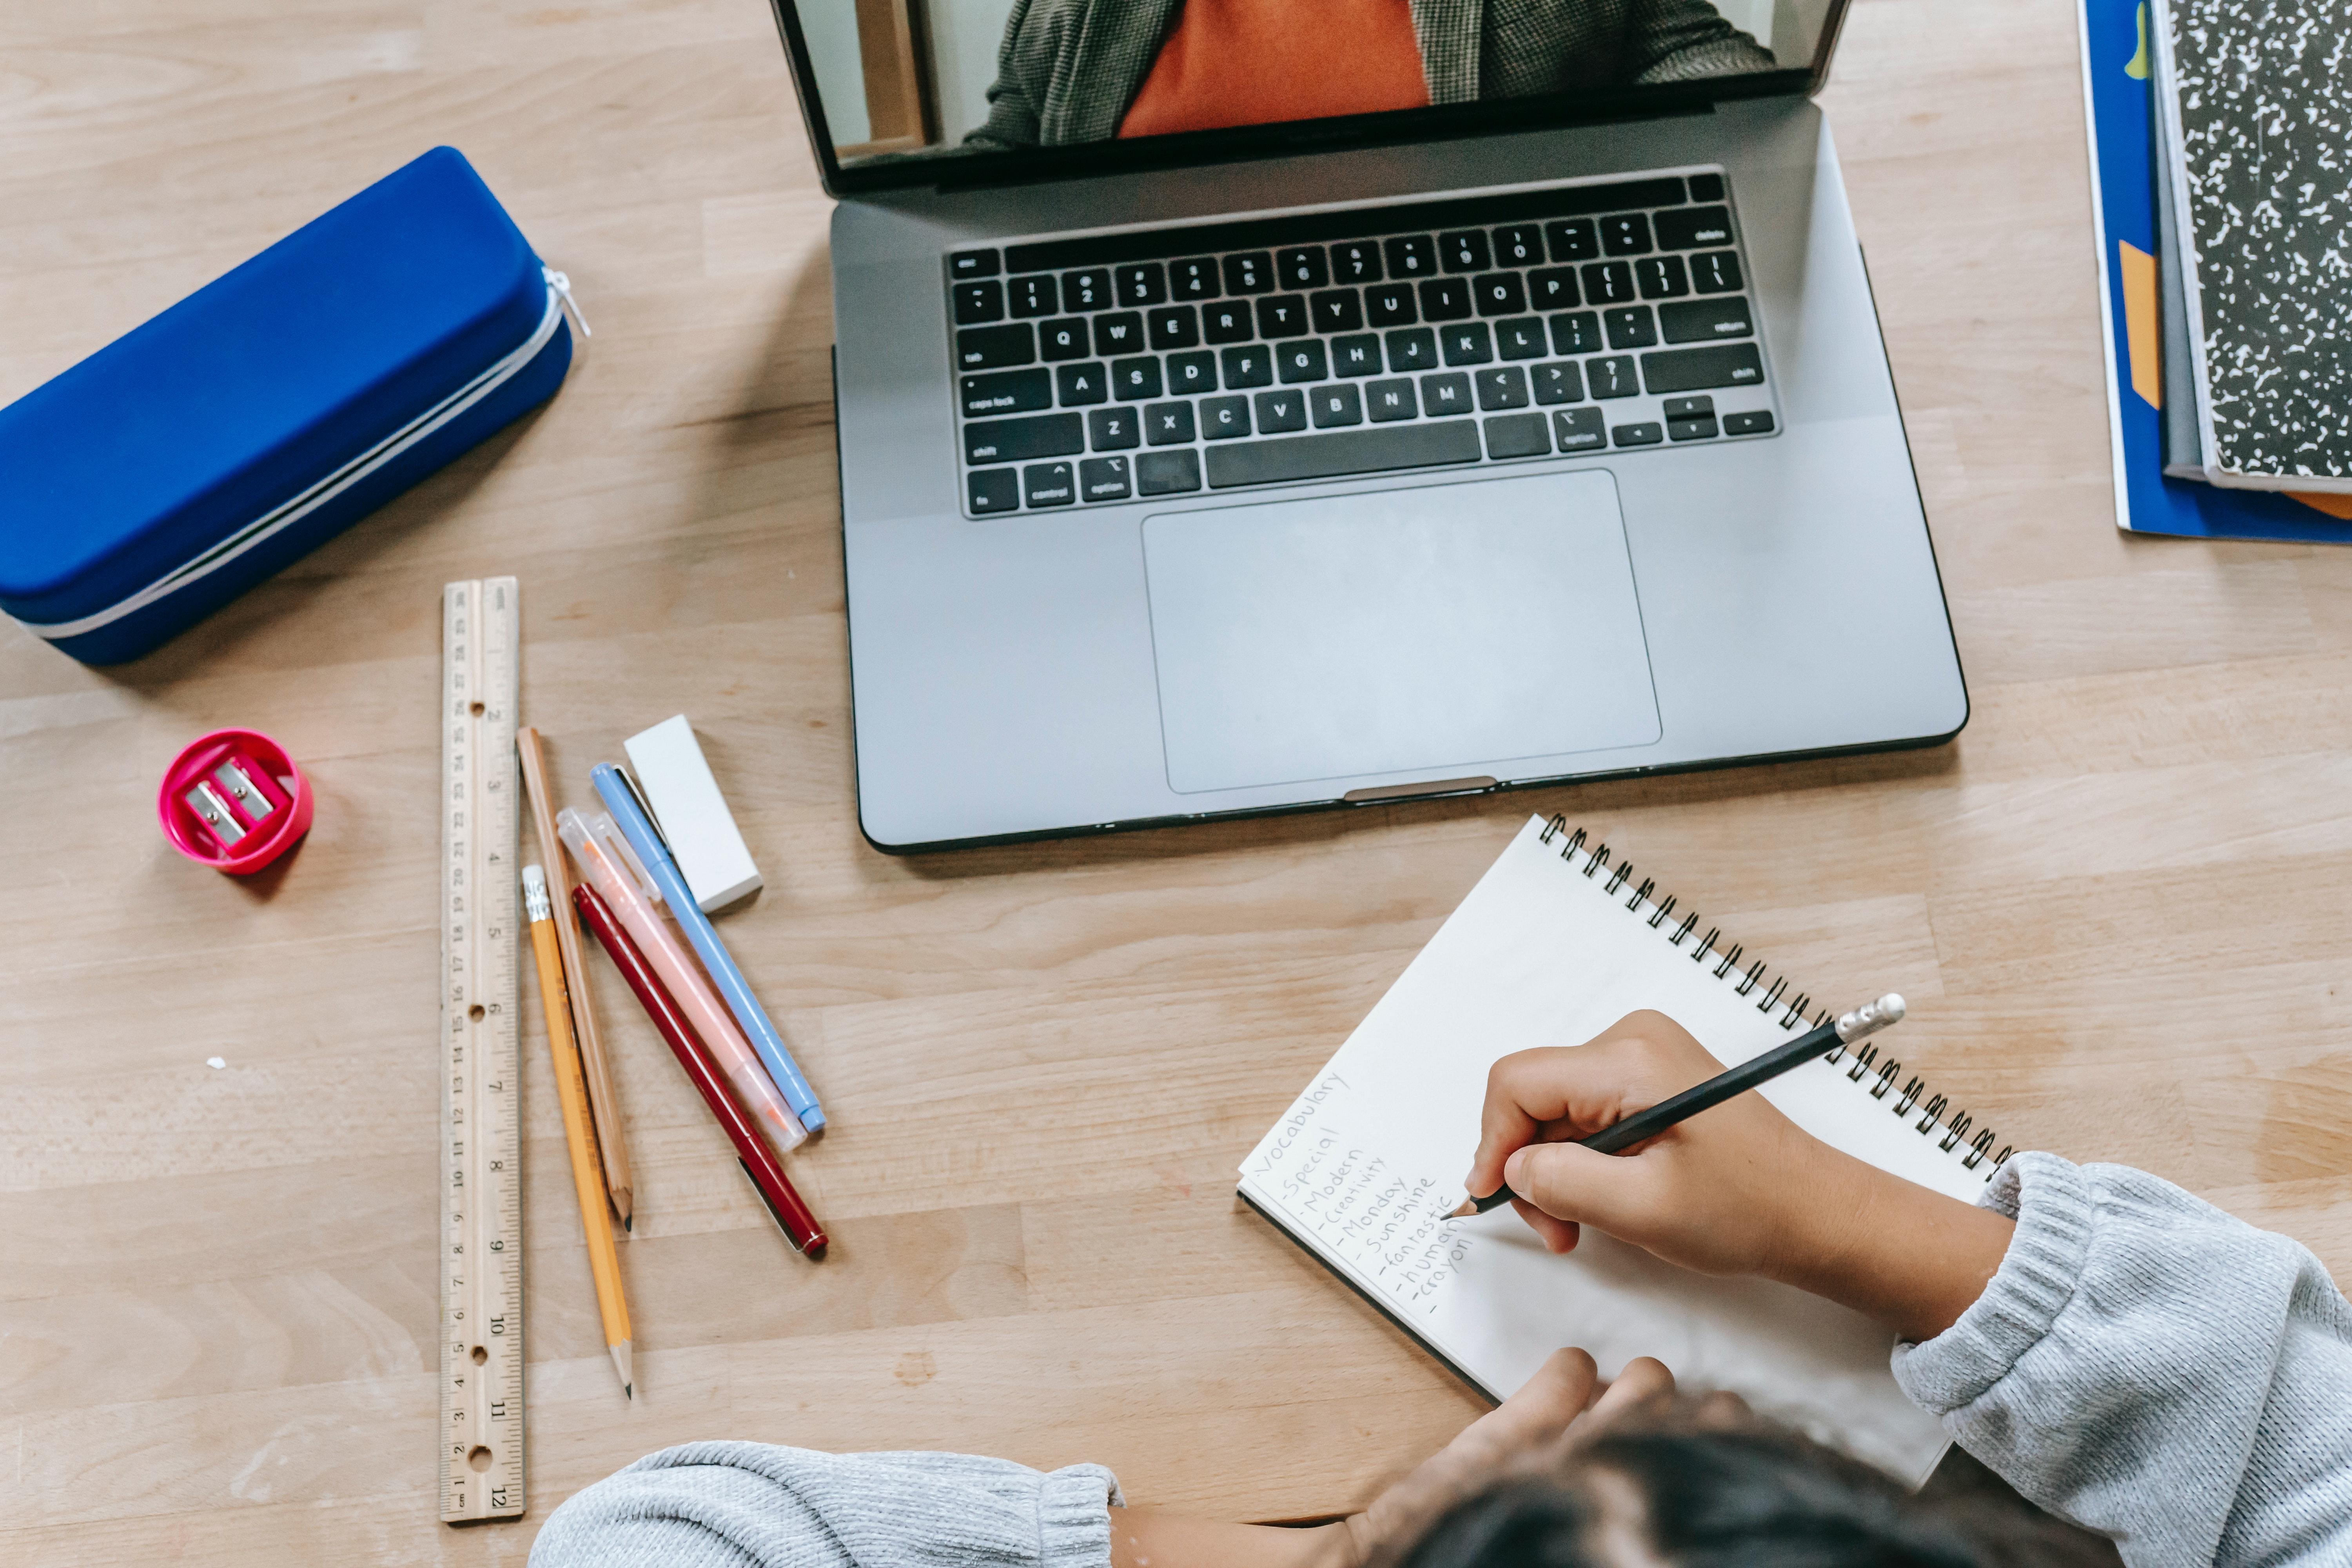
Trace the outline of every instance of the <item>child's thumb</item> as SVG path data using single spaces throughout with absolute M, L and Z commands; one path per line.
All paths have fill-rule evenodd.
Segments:
M 1633 1188 L 1641 1180 L 1633 1160 L 1602 1153 L 1570 1142 L 1545 1142 L 1525 1146 L 1514 1152 L 1506 1164 L 1506 1180 L 1511 1191 L 1553 1217 L 1572 1223 L 1591 1224 L 1612 1233 L 1635 1205 Z

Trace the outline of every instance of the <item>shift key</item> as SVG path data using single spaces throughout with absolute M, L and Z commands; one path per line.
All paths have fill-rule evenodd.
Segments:
M 1024 460 L 1078 453 L 1085 448 L 1083 424 L 1079 414 L 1072 413 L 971 422 L 963 427 L 967 461 L 975 465 Z
M 1668 395 L 1715 388 L 1761 384 L 1764 377 L 1759 349 L 1752 342 L 1717 346 L 1651 353 L 1641 355 L 1643 384 L 1652 395 Z

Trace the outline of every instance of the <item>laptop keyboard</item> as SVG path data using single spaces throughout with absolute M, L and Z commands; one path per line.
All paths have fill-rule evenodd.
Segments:
M 1370 474 L 1767 437 L 1778 428 L 1726 181 L 1716 172 L 960 250 L 945 259 L 966 510 L 980 516 Z

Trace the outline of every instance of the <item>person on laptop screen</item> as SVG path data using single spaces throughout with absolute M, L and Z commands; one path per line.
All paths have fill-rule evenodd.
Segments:
M 1598 90 L 1775 68 L 1775 58 L 1704 0 L 1489 0 L 1486 5 L 1442 0 L 1017 0 L 1007 20 L 988 120 L 964 140 L 975 151 L 1015 150 L 1546 94 Z

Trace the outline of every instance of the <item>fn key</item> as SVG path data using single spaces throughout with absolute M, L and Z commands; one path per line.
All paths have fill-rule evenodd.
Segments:
M 1018 474 L 1014 468 L 1005 468 L 971 472 L 967 475 L 970 509 L 975 516 L 1016 510 L 1020 503 Z

